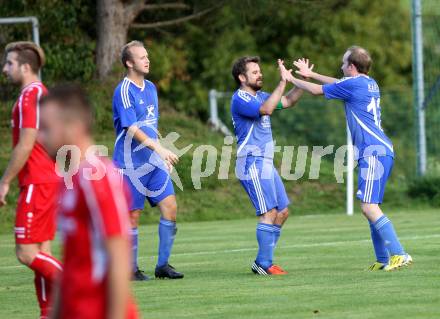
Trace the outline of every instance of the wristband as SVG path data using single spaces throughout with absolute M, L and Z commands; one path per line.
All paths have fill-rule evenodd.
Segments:
M 281 101 L 279 102 L 278 103 L 276 107 L 277 110 L 279 110 L 283 109 L 283 105 Z

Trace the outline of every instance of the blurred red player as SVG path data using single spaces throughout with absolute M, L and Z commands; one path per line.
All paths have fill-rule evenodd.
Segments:
M 3 70 L 9 81 L 21 88 L 21 93 L 13 108 L 11 121 L 13 142 L 13 150 L 7 167 L 0 181 L 0 207 L 6 204 L 6 199 L 12 180 L 18 175 L 20 191 L 16 212 L 15 228 L 16 254 L 19 261 L 34 271 L 35 275 L 34 281 L 41 314 L 40 318 L 47 318 L 50 305 L 51 288 L 55 279 L 62 268 L 58 260 L 51 256 L 50 242 L 54 237 L 56 229 L 55 222 L 55 213 L 57 205 L 59 178 L 56 174 L 54 161 L 50 158 L 41 144 L 38 137 L 39 123 L 39 100 L 48 91 L 39 79 L 38 74 L 45 61 L 44 53 L 40 47 L 31 42 L 14 42 L 7 45 L 5 49 L 5 62 Z
M 63 258 L 64 268 L 54 302 L 52 318 L 73 319 L 122 319 L 137 318 L 137 313 L 130 291 L 131 263 L 131 247 L 129 233 L 130 226 L 127 199 L 117 170 L 108 158 L 95 155 L 91 134 L 92 122 L 92 108 L 83 90 L 75 85 L 63 85 L 54 88 L 42 99 L 42 131 L 44 143 L 51 156 L 55 157 L 61 148 L 66 145 L 70 150 L 70 168 L 75 164 L 71 179 L 66 180 L 66 188 L 61 196 L 59 218 L 64 247 Z M 65 168 L 65 163 L 58 162 L 59 166 Z

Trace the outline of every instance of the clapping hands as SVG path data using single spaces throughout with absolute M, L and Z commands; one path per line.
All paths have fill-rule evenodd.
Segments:
M 304 58 L 302 58 L 295 61 L 294 60 L 293 65 L 299 69 L 295 71 L 295 73 L 300 75 L 306 79 L 311 77 L 313 73 L 314 64 L 310 65 L 309 60 Z
M 287 70 L 285 66 L 284 65 L 284 61 L 280 59 L 277 60 L 280 72 L 281 80 L 284 81 L 292 82 L 293 78 L 292 71 L 292 69 Z

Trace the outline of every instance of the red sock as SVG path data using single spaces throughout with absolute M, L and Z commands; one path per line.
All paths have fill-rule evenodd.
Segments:
M 35 272 L 34 284 L 35 284 L 37 298 L 40 309 L 40 318 L 43 317 L 48 316 L 50 311 L 50 302 L 51 292 L 49 288 L 50 286 L 43 277 L 39 274 Z
M 36 256 L 32 262 L 29 267 L 33 270 L 38 273 L 49 283 L 53 283 L 57 276 L 62 270 L 61 263 L 55 258 L 49 255 L 39 252 Z
M 36 256 L 32 262 L 29 267 L 35 272 L 35 277 L 34 281 L 36 290 L 37 297 L 40 308 L 41 318 L 43 318 L 49 315 L 50 308 L 51 304 L 51 294 L 52 288 L 58 275 L 62 270 L 61 263 L 55 258 L 49 255 L 39 252 Z

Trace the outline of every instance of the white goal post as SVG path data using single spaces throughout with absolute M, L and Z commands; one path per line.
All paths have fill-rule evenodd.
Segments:
M 350 132 L 347 124 L 346 132 L 347 140 L 347 168 L 346 191 L 346 213 L 348 216 L 352 216 L 354 211 L 353 207 L 354 203 L 354 162 L 353 160 L 354 156 L 354 152 Z M 209 106 L 210 114 L 209 121 L 212 126 L 214 130 L 219 131 L 225 135 L 225 136 L 232 135 L 231 131 L 229 129 L 221 120 L 218 115 L 218 99 L 223 98 L 228 98 L 233 95 L 229 92 L 220 92 L 212 88 L 209 92 Z
M 354 189 L 354 150 L 351 136 L 348 125 L 347 123 L 346 133 L 347 139 L 347 170 L 346 193 L 346 213 L 348 216 L 352 216 L 354 211 L 353 205 L 354 205 L 353 201 Z

